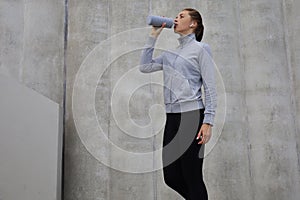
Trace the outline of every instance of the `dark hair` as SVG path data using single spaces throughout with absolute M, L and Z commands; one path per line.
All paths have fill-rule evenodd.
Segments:
M 204 26 L 202 20 L 201 14 L 195 9 L 191 8 L 186 8 L 182 10 L 184 11 L 188 11 L 190 16 L 191 16 L 192 20 L 195 20 L 197 22 L 197 26 L 194 32 L 195 32 L 196 40 L 200 42 L 202 40 L 204 31 Z

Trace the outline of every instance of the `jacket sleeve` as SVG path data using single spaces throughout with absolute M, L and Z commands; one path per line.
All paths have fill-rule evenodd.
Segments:
M 142 52 L 139 69 L 140 69 L 141 72 L 146 73 L 154 72 L 160 70 L 162 70 L 163 62 L 162 55 L 159 56 L 154 59 L 151 57 L 153 57 L 154 47 L 156 42 L 156 38 L 152 37 L 149 37 L 145 46 Z
M 203 123 L 207 123 L 212 125 L 214 124 L 214 120 L 217 104 L 217 97 L 216 86 L 214 70 L 215 72 L 215 66 L 213 60 L 211 56 L 211 51 L 209 45 L 205 44 L 201 50 L 200 53 L 199 57 L 199 61 L 202 79 L 204 89 L 205 97 L 205 105 L 204 118 Z

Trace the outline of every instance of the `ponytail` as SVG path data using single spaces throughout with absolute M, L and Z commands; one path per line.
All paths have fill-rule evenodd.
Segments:
M 203 24 L 199 25 L 199 23 L 195 31 L 196 39 L 196 40 L 200 42 L 202 40 L 204 32 L 204 28 Z
M 192 20 L 195 20 L 197 22 L 197 26 L 194 32 L 195 32 L 196 40 L 200 42 L 202 40 L 204 32 L 204 26 L 202 20 L 201 14 L 196 10 L 192 8 L 186 8 L 182 10 L 187 11 L 188 11 L 190 16 L 191 16 Z

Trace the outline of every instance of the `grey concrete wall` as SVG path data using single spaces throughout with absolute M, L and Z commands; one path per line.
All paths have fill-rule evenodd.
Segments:
M 106 39 L 109 33 L 109 22 L 107 21 L 109 13 L 109 6 L 106 1 L 91 1 L 93 0 L 83 1 L 78 0 L 76 1 L 69 1 L 68 6 L 68 35 L 66 60 L 67 70 L 66 78 L 67 84 L 66 112 L 65 143 L 65 166 L 64 171 L 65 175 L 64 190 L 64 199 L 85 199 L 89 200 L 94 199 L 109 199 L 110 169 L 98 162 L 94 157 L 90 155 L 81 142 L 75 127 L 72 115 L 72 92 L 75 76 L 82 62 L 89 52 L 100 42 Z M 104 131 L 107 132 L 109 126 L 109 122 L 107 119 L 109 116 L 107 94 L 100 99 L 107 106 L 101 107 L 103 111 L 106 127 Z M 105 91 L 109 91 L 109 79 L 106 77 L 104 88 L 108 87 Z M 103 153 L 108 155 L 108 150 L 104 149 Z
M 300 104 L 299 100 L 300 96 L 300 79 L 299 58 L 299 54 L 300 46 L 300 42 L 297 38 L 300 32 L 299 24 L 297 24 L 295 20 L 299 19 L 299 14 L 297 14 L 297 9 L 300 5 L 300 2 L 292 1 L 285 1 L 284 5 L 286 17 L 284 18 L 286 25 L 285 27 L 286 31 L 286 40 L 285 40 L 287 48 L 287 55 L 289 68 L 289 72 L 290 80 L 292 81 L 291 88 L 293 92 L 291 96 L 292 108 L 293 108 L 292 113 L 294 120 L 295 125 L 294 129 L 297 147 L 298 159 L 298 170 L 300 170 L 299 165 L 300 167 L 300 139 L 299 135 L 300 129 Z
M 205 40 L 212 46 L 214 59 L 221 73 L 225 85 L 227 101 L 227 113 L 223 131 L 219 141 L 209 156 L 206 158 L 204 172 L 209 194 L 211 199 L 251 199 L 254 192 L 251 186 L 252 181 L 249 154 L 249 137 L 247 117 L 247 108 L 245 105 L 245 76 L 243 64 L 243 59 L 241 53 L 241 47 L 242 43 L 240 25 L 241 27 L 240 17 L 241 15 L 238 1 L 228 1 L 224 3 L 217 2 L 203 2 L 198 6 L 202 11 L 206 27 Z M 226 154 L 224 151 L 226 148 Z
M 59 142 L 62 142 L 62 118 L 63 104 L 64 89 L 63 88 L 64 80 L 63 76 L 64 68 L 64 1 L 31 0 L 18 1 L 0 0 L 0 68 L 1 82 L 0 107 L 1 119 L 0 126 L 1 144 L 0 167 L 1 171 L 0 200 L 19 199 L 61 199 L 61 190 L 62 150 Z
M 293 95 L 291 88 L 292 81 L 289 74 L 290 67 L 287 56 L 286 41 L 286 25 L 284 19 L 284 7 L 282 1 L 255 1 L 250 3 L 257 9 L 250 9 L 249 3 L 241 3 L 240 6 L 243 14 L 241 19 L 242 24 L 241 29 L 243 41 L 243 45 L 242 54 L 244 58 L 246 97 L 247 114 L 250 149 L 250 166 L 253 178 L 252 185 L 255 192 L 253 195 L 254 199 L 297 199 L 299 183 L 298 164 L 294 161 L 297 156 L 297 151 L 295 139 L 295 125 L 292 113 L 294 109 L 292 105 L 291 98 Z M 259 34 L 253 34 L 253 30 L 260 30 Z M 248 20 L 256 16 L 259 20 Z M 269 185 L 266 189 L 265 185 Z
M 0 28 L 1 32 L 0 39 L 1 43 L 0 58 L 0 65 L 1 73 L 14 78 L 21 83 L 35 90 L 54 101 L 62 105 L 63 101 L 63 87 L 64 33 L 64 2 L 60 0 L 49 1 L 49 0 L 12 1 L 6 0 L 0 0 L 0 7 L 1 12 L 0 23 Z
M 146 40 L 149 29 L 144 29 L 146 16 L 152 14 L 174 17 L 183 7 L 194 7 L 202 12 L 206 29 L 204 40 L 211 45 L 214 57 L 222 79 L 218 78 L 218 90 L 222 93 L 222 80 L 226 90 L 226 118 L 223 130 L 223 121 L 218 119 L 214 131 L 215 138 L 221 128 L 222 133 L 214 147 L 205 158 L 204 177 L 208 188 L 210 199 L 299 199 L 300 161 L 300 115 L 299 52 L 299 2 L 295 0 L 256 0 L 247 2 L 238 0 L 216 1 L 207 1 L 187 0 L 175 2 L 155 0 L 140 1 L 134 0 L 115 1 L 93 0 L 81 1 L 77 0 L 59 1 L 9 1 L 1 0 L 0 5 L 1 12 L 0 23 L 0 43 L 1 49 L 0 72 L 16 79 L 62 105 L 64 93 L 66 94 L 65 115 L 65 136 L 64 199 L 181 199 L 178 195 L 164 185 L 161 170 L 144 173 L 131 173 L 109 167 L 106 165 L 123 167 L 132 165 L 132 169 L 136 169 L 136 163 L 127 163 L 129 158 L 123 157 L 109 142 L 113 142 L 116 146 L 131 152 L 153 152 L 160 148 L 162 135 L 161 123 L 164 119 L 160 107 L 154 104 L 162 104 L 161 77 L 161 73 L 146 76 L 136 73 L 141 48 Z M 140 83 L 154 83 L 138 87 L 131 95 L 130 103 L 123 110 L 129 110 L 126 117 L 113 115 L 113 108 L 123 105 L 121 99 L 119 104 L 111 104 L 114 100 L 114 93 L 126 74 L 129 78 L 127 84 L 134 80 Z M 90 110 L 89 100 L 82 95 L 78 101 L 83 103 L 76 112 L 82 112 L 80 123 L 75 124 L 73 105 L 74 86 L 83 66 L 90 66 L 96 73 L 80 76 L 79 94 L 84 94 L 95 86 L 91 79 L 99 75 L 95 90 L 95 110 Z M 88 142 L 96 147 L 87 146 L 79 132 L 88 134 L 94 127 L 89 126 L 94 117 L 94 113 L 108 140 L 102 140 L 96 135 Z M 176 45 L 176 35 L 170 30 L 165 30 L 161 36 L 158 47 L 165 48 Z M 155 170 L 158 160 L 154 152 L 151 164 Z M 149 162 L 140 160 L 139 166 L 149 169 Z M 117 94 L 125 99 L 130 91 L 125 90 Z M 106 155 L 105 163 L 96 155 Z M 85 125 L 85 129 L 79 131 L 78 124 Z M 146 132 L 140 127 L 150 124 Z M 218 114 L 222 114 L 224 107 L 220 106 Z M 103 55 L 96 55 L 104 50 L 108 50 Z M 141 140 L 141 136 L 150 136 L 155 135 Z M 64 24 L 68 27 L 64 33 Z M 137 131 L 125 131 L 126 128 Z M 67 40 L 63 41 L 66 32 Z M 63 85 L 65 81 L 66 85 L 65 91 Z M 106 67 L 103 63 L 110 63 Z M 118 34 L 116 38 L 111 37 Z

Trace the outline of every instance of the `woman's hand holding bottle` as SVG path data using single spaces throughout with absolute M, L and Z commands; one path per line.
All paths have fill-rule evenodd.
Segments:
M 163 29 L 166 25 L 166 23 L 163 23 L 161 27 L 152 26 L 152 29 L 150 35 L 151 36 L 155 38 L 159 38 L 158 37 Z

